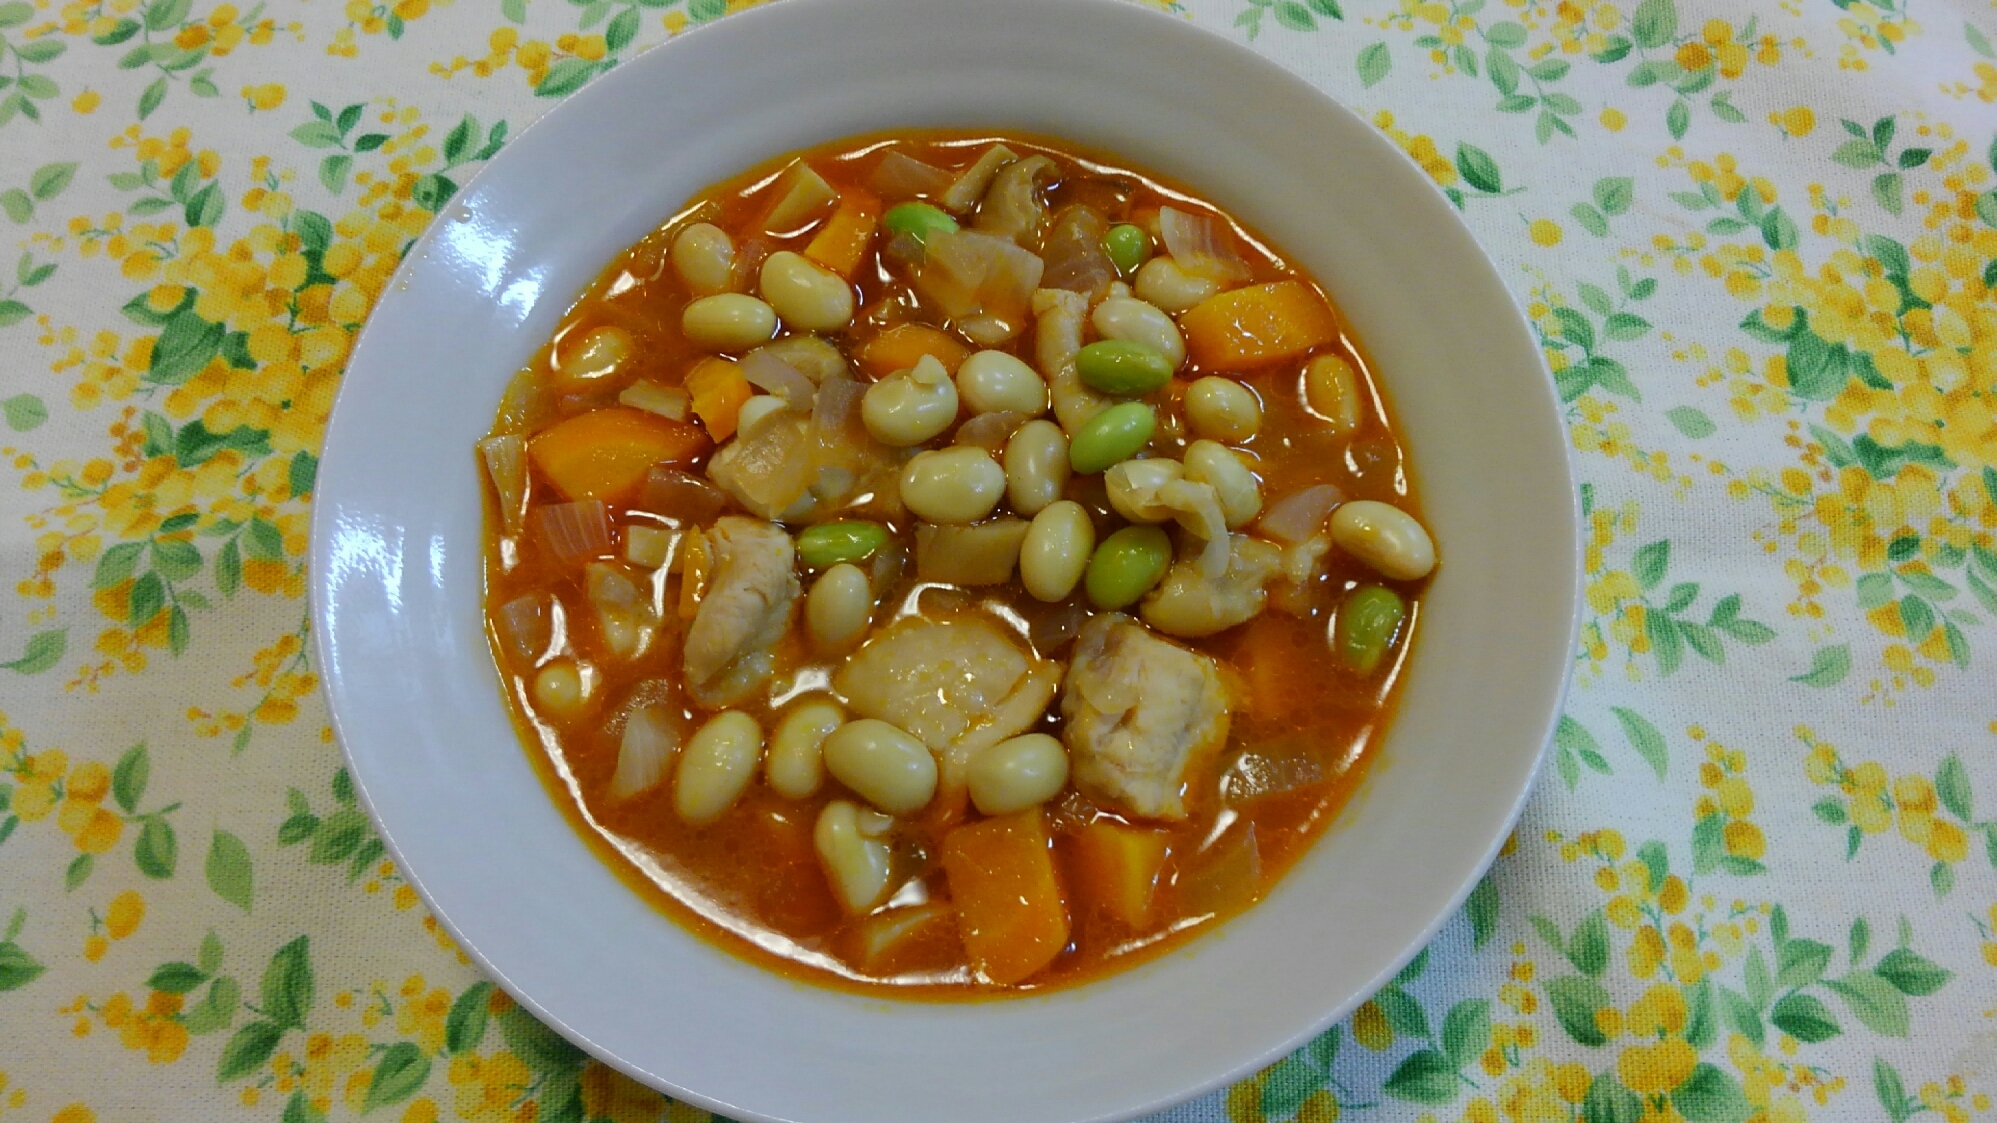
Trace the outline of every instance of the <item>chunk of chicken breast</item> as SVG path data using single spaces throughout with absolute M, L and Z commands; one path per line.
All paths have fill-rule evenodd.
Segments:
M 1073 781 L 1084 795 L 1143 818 L 1178 820 L 1187 817 L 1186 790 L 1189 777 L 1226 742 L 1231 701 L 1214 660 L 1155 636 L 1141 624 L 1120 613 L 1094 616 L 1080 631 L 1062 699 L 1063 738 L 1071 753 Z
M 834 686 L 857 715 L 886 721 L 921 739 L 938 757 L 946 788 L 961 784 L 965 765 L 975 752 L 1024 731 L 1040 719 L 1054 695 L 1062 674 L 1061 663 L 1039 659 L 992 620 L 970 613 L 939 619 L 910 617 L 893 624 L 847 660 L 834 677 Z
M 1246 621 L 1261 613 L 1267 605 L 1266 586 L 1283 573 L 1284 552 L 1273 544 L 1241 534 L 1233 534 L 1226 570 L 1219 578 L 1207 578 L 1196 554 L 1176 561 L 1158 586 L 1146 596 L 1139 610 L 1144 621 L 1159 631 L 1178 637 L 1199 637 L 1213 634 Z
M 713 561 L 709 585 L 686 636 L 683 665 L 689 690 L 702 705 L 728 705 L 741 700 L 768 678 L 775 665 L 771 650 L 787 631 L 801 587 L 795 574 L 793 540 L 780 528 L 764 520 L 724 515 L 706 534 Z

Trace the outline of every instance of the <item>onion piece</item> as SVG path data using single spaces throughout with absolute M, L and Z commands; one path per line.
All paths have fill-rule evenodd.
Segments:
M 869 187 L 886 202 L 895 202 L 922 197 L 935 197 L 947 190 L 955 178 L 947 171 L 915 159 L 897 150 L 888 150 L 869 178 Z
M 927 238 L 924 261 L 913 277 L 917 294 L 950 319 L 980 324 L 978 343 L 989 345 L 1015 336 L 1027 323 L 1032 295 L 1045 268 L 1042 258 L 1006 239 L 969 231 L 937 232 Z
M 1272 503 L 1259 520 L 1258 529 L 1267 536 L 1289 544 L 1302 543 L 1323 532 L 1329 513 L 1344 500 L 1342 492 L 1335 485 L 1321 484 L 1304 488 Z
M 684 387 L 668 386 L 647 380 L 638 380 L 619 393 L 617 400 L 621 404 L 662 416 L 675 421 L 685 421 L 690 408 L 691 395 Z
M 1046 264 L 1041 283 L 1043 287 L 1083 293 L 1093 304 L 1118 278 L 1117 271 L 1101 245 L 1109 224 L 1100 213 L 1086 206 L 1072 205 L 1062 209 L 1055 217 L 1042 252 Z
M 481 458 L 494 488 L 506 535 L 518 535 L 525 516 L 527 496 L 526 439 L 518 433 L 485 438 L 477 443 Z
M 1230 235 L 1213 216 L 1190 214 L 1168 206 L 1159 210 L 1160 233 L 1170 255 L 1182 270 L 1227 285 L 1239 284 L 1250 277 L 1250 269 L 1234 249 Z
M 1039 249 L 1047 217 L 1046 207 L 1040 196 L 1040 186 L 1058 176 L 1058 167 L 1046 156 L 1033 156 L 1008 164 L 997 173 L 979 205 L 973 224 L 977 231 L 1003 237 L 1029 249 Z
M 983 197 L 994 176 L 1004 166 L 1019 158 L 1002 144 L 996 144 L 983 152 L 975 162 L 956 177 L 939 201 L 943 208 L 958 214 L 969 212 Z
M 1337 739 L 1324 737 L 1330 730 L 1310 730 L 1316 738 L 1294 733 L 1249 746 L 1223 771 L 1219 786 L 1223 802 L 1233 805 L 1292 791 L 1322 782 L 1331 774 L 1324 761 L 1312 751 L 1312 746 L 1326 740 L 1335 743 Z
M 803 225 L 815 219 L 838 199 L 838 192 L 809 165 L 800 160 L 792 164 L 782 175 L 780 196 L 761 224 L 766 232 L 782 235 L 798 233 Z
M 551 624 L 546 604 L 539 595 L 527 594 L 507 602 L 494 613 L 496 631 L 503 646 L 518 661 L 535 662 L 546 652 L 551 634 Z
M 541 542 L 558 560 L 565 563 L 611 555 L 613 551 L 613 534 L 607 507 L 600 500 L 545 505 L 534 509 L 532 516 Z
M 704 479 L 664 466 L 655 466 L 649 473 L 636 507 L 686 524 L 704 526 L 711 524 L 726 506 L 727 494 Z
M 959 427 L 952 444 L 978 446 L 997 456 L 1015 432 L 1033 417 L 1028 413 L 1014 411 L 995 411 L 974 416 Z
M 762 348 L 747 354 L 739 367 L 743 376 L 750 383 L 784 399 L 789 408 L 803 412 L 812 410 L 817 388 L 813 381 L 779 356 Z
M 609 794 L 615 799 L 627 799 L 654 787 L 664 778 L 667 768 L 680 745 L 680 730 L 664 706 L 648 705 L 632 711 L 627 718 L 620 741 L 617 762 L 609 787 Z
M 1255 828 L 1250 822 L 1243 828 L 1231 828 L 1206 853 L 1195 858 L 1191 869 L 1181 873 L 1177 884 L 1179 901 L 1183 912 L 1188 915 L 1232 914 L 1254 902 L 1262 893 L 1261 862 Z

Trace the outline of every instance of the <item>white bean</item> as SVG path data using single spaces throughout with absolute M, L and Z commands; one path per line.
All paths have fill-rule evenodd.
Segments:
M 822 650 L 836 650 L 845 646 L 866 627 L 874 607 L 874 599 L 866 574 L 852 563 L 840 563 L 826 570 L 814 583 L 807 597 L 806 620 L 814 644 Z
M 892 814 L 912 813 L 928 804 L 934 793 L 938 776 L 935 758 L 921 741 L 891 724 L 874 719 L 861 719 L 844 724 L 827 736 L 821 747 L 825 766 L 840 782 L 882 810 Z
M 777 328 L 776 311 L 766 302 L 751 296 L 735 293 L 723 293 L 698 299 L 686 305 L 682 315 L 682 333 L 689 342 L 712 351 L 737 351 L 768 340 Z
M 786 324 L 803 331 L 830 331 L 843 328 L 851 322 L 854 310 L 854 291 L 844 279 L 795 252 L 785 250 L 772 253 L 761 266 L 759 289 L 765 301 L 771 305 Z
M 1210 484 L 1217 494 L 1227 526 L 1232 530 L 1252 520 L 1261 511 L 1262 501 L 1257 481 L 1238 455 L 1226 446 L 1210 440 L 1197 440 L 1188 447 L 1184 459 L 1186 478 Z
M 1390 579 L 1408 581 L 1424 577 L 1434 568 L 1436 557 L 1433 541 L 1419 521 L 1393 505 L 1371 500 L 1358 500 L 1343 504 L 1332 515 L 1330 525 L 1332 541 L 1341 549 Z
M 921 444 L 943 433 L 955 421 L 958 410 L 958 393 L 947 371 L 934 356 L 924 355 L 911 370 L 894 374 L 868 387 L 862 399 L 862 419 L 871 436 L 892 447 L 910 447 Z
M 698 223 L 684 229 L 675 239 L 670 251 L 670 260 L 675 272 L 695 297 L 711 295 L 726 291 L 732 283 L 735 258 L 735 249 L 727 233 L 710 223 Z
M 1337 355 L 1321 355 L 1311 360 L 1304 370 L 1303 386 L 1306 403 L 1312 411 L 1329 423 L 1335 434 L 1345 436 L 1356 430 L 1361 420 L 1362 401 L 1356 372 L 1350 363 Z
M 535 704 L 547 715 L 560 719 L 569 719 L 581 714 L 593 699 L 598 676 L 592 666 L 561 658 L 541 668 L 534 680 L 532 691 Z
M 856 914 L 867 912 L 886 891 L 892 867 L 892 851 L 886 839 L 894 820 L 843 800 L 833 800 L 823 808 L 814 826 L 814 846 L 838 898 L 848 912 Z
M 1020 554 L 1019 573 L 1028 592 L 1039 600 L 1051 603 L 1063 600 L 1073 591 L 1086 569 L 1095 545 L 1094 527 L 1085 508 L 1072 500 L 1060 500 L 1043 509 L 1030 523 Z
M 635 339 L 628 330 L 618 327 L 600 327 L 590 331 L 574 342 L 562 344 L 559 374 L 564 381 L 572 383 L 590 383 L 610 376 L 629 361 L 636 348 Z
M 1092 316 L 1092 323 L 1103 338 L 1139 343 L 1163 355 L 1175 370 L 1184 362 L 1186 349 L 1181 333 L 1169 315 L 1156 306 L 1146 301 L 1114 294 L 1097 304 Z
M 788 408 L 788 403 L 781 397 L 771 394 L 760 394 L 750 397 L 740 408 L 737 421 L 737 433 L 747 434 L 764 418 Z
M 1067 436 L 1057 424 L 1046 420 L 1036 420 L 1027 423 L 1014 433 L 1008 442 L 1004 454 L 1004 466 L 1008 498 L 1014 511 L 1024 516 L 1033 516 L 1060 498 L 1071 473 Z
M 762 751 L 763 733 L 754 719 L 738 710 L 727 710 L 710 719 L 691 737 L 679 761 L 674 790 L 675 813 L 686 823 L 697 826 L 715 822 L 736 802 L 752 778 Z
M 1048 390 L 1039 374 L 1023 361 L 1003 351 L 985 350 L 970 355 L 960 366 L 956 375 L 958 390 L 964 402 L 973 413 L 1010 411 L 1036 416 L 1048 409 Z
M 900 476 L 899 491 L 903 504 L 918 517 L 937 524 L 969 524 L 989 515 L 1006 491 L 1006 473 L 984 449 L 973 446 L 954 446 L 947 449 L 921 452 L 909 461 Z
M 823 699 L 800 704 L 783 717 L 772 737 L 766 764 L 766 777 L 772 789 L 789 799 L 805 799 L 816 793 L 823 781 L 822 745 L 825 738 L 845 721 L 844 711 L 835 703 Z
M 1188 389 L 1184 399 L 1184 412 L 1196 436 L 1227 442 L 1240 442 L 1253 437 L 1259 429 L 1262 418 L 1262 408 L 1254 393 L 1235 380 L 1217 376 L 1207 376 L 1194 381 Z
M 1005 740 L 975 753 L 967 765 L 966 782 L 970 798 L 981 814 L 1004 815 L 1038 805 L 1056 796 L 1066 785 L 1069 769 L 1068 755 L 1058 739 L 1043 733 L 1030 733 Z
M 1135 290 L 1137 297 L 1169 313 L 1175 314 L 1187 310 L 1221 290 L 1219 284 L 1211 279 L 1184 272 L 1170 256 L 1153 257 L 1140 268 L 1135 279 Z

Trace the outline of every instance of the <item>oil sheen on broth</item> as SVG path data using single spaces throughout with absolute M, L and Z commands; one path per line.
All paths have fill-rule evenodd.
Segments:
M 620 875 L 679 922 L 734 953 L 812 983 L 915 997 L 965 999 L 1074 985 L 1135 964 L 1254 904 L 1295 861 L 1351 794 L 1387 719 L 1434 557 L 1387 413 L 1354 343 L 1315 281 L 1209 203 L 1112 159 L 1029 137 L 910 132 L 842 141 L 779 160 L 710 189 L 607 267 L 508 391 L 479 454 L 489 483 L 485 602 L 492 650 L 529 753 L 577 828 Z

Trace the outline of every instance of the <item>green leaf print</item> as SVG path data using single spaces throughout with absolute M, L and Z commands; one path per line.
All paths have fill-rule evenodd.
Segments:
M 282 947 L 273 956 L 263 975 L 261 986 L 262 1012 L 282 1027 L 304 1028 L 304 1018 L 312 1006 L 314 983 L 309 957 L 309 937 L 301 936 Z
M 1926 996 L 1934 994 L 1953 976 L 1951 972 L 1902 946 L 1888 953 L 1874 966 L 1877 974 L 1902 993 L 1913 996 Z
M 30 984 L 45 971 L 46 967 L 10 939 L 0 942 L 0 992 L 15 990 Z
M 1456 166 L 1463 179 L 1476 190 L 1489 194 L 1499 193 L 1502 189 L 1502 176 L 1496 163 L 1485 150 L 1460 142 L 1456 155 Z
M 1633 711 L 1622 707 L 1615 707 L 1611 709 L 1617 718 L 1631 747 L 1650 764 L 1660 780 L 1665 777 L 1668 767 L 1668 751 L 1663 736 L 1649 721 Z
M 135 863 L 145 876 L 158 880 L 170 879 L 174 874 L 177 863 L 177 838 L 173 827 L 162 815 L 156 814 L 145 817 L 134 851 Z
M 1452 1067 L 1460 1069 L 1476 1061 L 1491 1044 L 1490 1002 L 1482 999 L 1467 999 L 1454 1004 L 1445 1016 L 1441 1032 L 1442 1049 Z
M 1446 1057 L 1433 1049 L 1423 1049 L 1406 1057 L 1387 1079 L 1382 1090 L 1395 1098 L 1423 1104 L 1436 1105 L 1448 1103 L 1456 1096 L 1461 1079 Z
M 491 982 L 481 981 L 470 986 L 457 998 L 447 1016 L 445 1041 L 447 1051 L 454 1055 L 476 1049 L 485 1036 L 488 1022 L 488 1005 L 493 988 Z
M 1500 907 L 1500 896 L 1494 877 L 1487 873 L 1473 890 L 1466 901 L 1465 910 L 1472 927 L 1473 949 L 1481 949 L 1496 932 Z
M 1712 1064 L 1701 1062 L 1678 1088 L 1673 1090 L 1670 1097 L 1672 1106 L 1691 1123 L 1742 1123 L 1754 1110 L 1741 1087 L 1734 1078 Z
M 1666 411 L 1666 417 L 1681 434 L 1692 439 L 1701 439 L 1712 435 L 1718 429 L 1713 421 L 1702 411 L 1694 407 L 1682 406 Z
M 28 432 L 37 428 L 47 420 L 48 414 L 46 406 L 38 396 L 24 393 L 0 401 L 0 409 L 4 414 L 8 427 L 17 432 Z
M 1580 922 L 1567 942 L 1566 955 L 1575 968 L 1590 977 L 1599 977 L 1608 965 L 1610 949 L 1609 933 L 1603 911 L 1598 909 L 1587 916 Z
M 253 884 L 251 857 L 245 844 L 234 834 L 219 829 L 214 832 L 205 864 L 205 873 L 209 886 L 219 896 L 247 912 L 251 911 Z
M 1595 1011 L 1614 1004 L 1606 989 L 1592 978 L 1576 975 L 1549 979 L 1544 986 L 1558 1021 L 1572 1039 L 1585 1046 L 1599 1046 L 1606 1043 L 1607 1039 L 1596 1024 Z
M 1392 61 L 1388 46 L 1384 41 L 1369 45 L 1361 50 L 1357 58 L 1356 64 L 1363 88 L 1370 88 L 1386 78 L 1391 71 Z
M 1790 681 L 1798 682 L 1812 687 L 1827 688 L 1841 683 L 1850 671 L 1851 661 L 1849 644 L 1823 646 L 1814 653 L 1810 669 L 1801 675 L 1791 677 Z
M 9 662 L 0 662 L 0 667 L 25 675 L 39 674 L 52 668 L 62 659 L 66 651 L 67 628 L 42 631 L 30 637 L 21 656 Z
M 1909 1030 L 1909 1011 L 1905 997 L 1882 977 L 1871 971 L 1860 970 L 1851 972 L 1839 979 L 1826 981 L 1826 986 L 1841 997 L 1854 1016 L 1875 1032 L 1890 1037 L 1907 1037 Z
M 262 1067 L 274 1051 L 285 1029 L 272 1021 L 258 1020 L 247 1023 L 236 1032 L 224 1048 L 217 1065 L 217 1083 L 224 1083 L 252 1073 Z
M 1817 1043 L 1839 1035 L 1843 1031 L 1826 1006 L 1814 996 L 1801 993 L 1790 993 L 1776 1002 L 1769 1019 L 1776 1028 L 1805 1043 Z
M 1606 1070 L 1594 1076 L 1581 1107 L 1581 1119 L 1586 1123 L 1640 1123 L 1644 1116 L 1643 1099 L 1624 1086 L 1612 1070 Z
M 1643 0 L 1632 13 L 1630 25 L 1632 35 L 1639 46 L 1648 49 L 1653 49 L 1667 45 L 1676 36 L 1678 16 L 1672 0 Z
M 182 962 L 169 962 L 159 966 L 148 979 L 146 985 L 153 989 L 176 995 L 187 993 L 208 980 L 208 974 L 193 964 Z
M 431 1063 L 414 1042 L 402 1041 L 389 1046 L 377 1064 L 363 1103 L 362 1114 L 366 1114 L 378 1108 L 399 1102 L 418 1091 L 430 1075 Z

